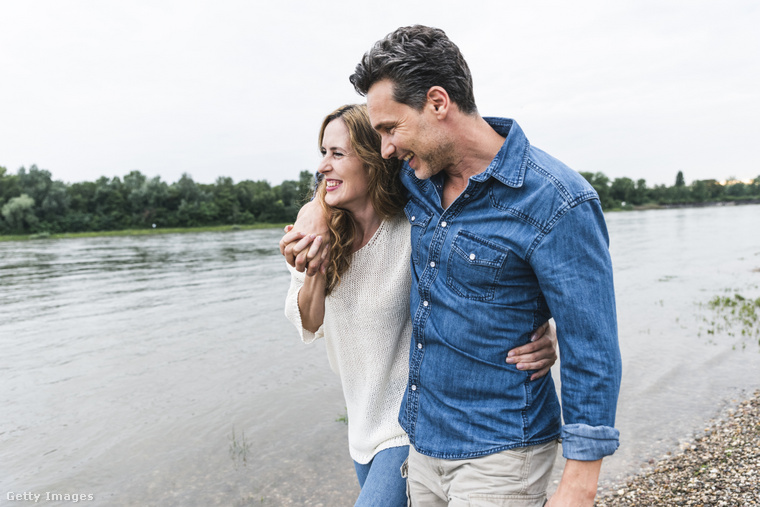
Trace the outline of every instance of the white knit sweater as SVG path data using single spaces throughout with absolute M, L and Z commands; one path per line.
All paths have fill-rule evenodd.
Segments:
M 409 311 L 410 271 L 410 226 L 402 213 L 399 217 L 383 221 L 371 240 L 352 256 L 350 265 L 341 282 L 325 300 L 325 315 L 323 324 L 315 334 L 303 329 L 298 303 L 298 294 L 304 282 L 304 274 L 291 269 L 291 284 L 287 295 L 285 315 L 294 324 L 306 344 L 324 336 L 329 361 L 332 368 L 340 377 L 347 408 L 349 449 L 352 459 L 361 464 L 367 464 L 377 452 L 385 449 L 409 444 L 408 437 L 398 423 L 398 412 L 407 382 L 409 349 L 412 329 Z

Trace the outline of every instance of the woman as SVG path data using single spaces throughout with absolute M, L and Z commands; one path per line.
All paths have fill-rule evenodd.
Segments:
M 409 440 L 398 422 L 398 411 L 407 381 L 409 349 L 412 329 L 409 311 L 410 271 L 410 225 L 403 213 L 405 198 L 398 177 L 399 161 L 384 160 L 380 153 L 380 137 L 372 127 L 364 104 L 340 107 L 324 119 L 319 136 L 319 143 L 323 158 L 318 168 L 321 178 L 314 200 L 306 208 L 322 207 L 330 231 L 329 252 L 319 259 L 312 259 L 323 239 L 291 232 L 282 237 L 281 249 L 294 239 L 303 238 L 295 248 L 310 252 L 307 258 L 322 265 L 314 276 L 306 276 L 291 267 L 292 279 L 286 302 L 286 315 L 299 331 L 304 343 L 324 336 L 331 368 L 340 376 L 347 407 L 349 448 L 361 489 L 356 505 L 406 506 L 406 487 L 399 470 L 408 454 Z M 546 337 L 512 351 L 508 363 L 524 363 L 521 369 L 538 369 L 533 378 L 544 375 L 556 359 L 552 341 Z M 544 324 L 534 336 L 540 336 L 549 326 Z

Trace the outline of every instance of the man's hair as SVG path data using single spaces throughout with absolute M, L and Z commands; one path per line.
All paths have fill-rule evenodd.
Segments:
M 443 30 L 420 25 L 399 28 L 374 44 L 364 56 L 349 79 L 359 94 L 366 96 L 371 86 L 386 78 L 394 84 L 394 100 L 420 111 L 426 103 L 428 90 L 434 86 L 442 86 L 462 113 L 471 114 L 477 112 L 473 90 L 472 77 L 468 66 L 458 47 L 448 38 Z

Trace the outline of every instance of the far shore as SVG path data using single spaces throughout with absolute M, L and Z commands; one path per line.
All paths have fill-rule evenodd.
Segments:
M 662 204 L 649 204 L 637 206 L 632 206 L 624 208 L 615 208 L 609 211 L 640 211 L 660 209 L 698 208 L 711 207 L 720 207 L 742 205 L 760 204 L 760 199 L 743 199 L 745 200 L 722 201 L 700 202 L 684 203 Z
M 154 228 L 101 231 L 78 232 L 66 233 L 43 233 L 20 235 L 0 235 L 0 242 L 5 241 L 20 241 L 50 239 L 71 239 L 97 237 L 120 236 L 134 236 L 212 232 L 231 232 L 247 230 L 262 229 L 284 228 L 286 224 L 281 224 L 259 223 L 260 224 L 240 225 L 230 225 L 178 228 L 164 228 L 158 227 Z
M 22 241 L 44 239 L 69 239 L 112 236 L 134 236 L 160 234 L 173 234 L 211 232 L 224 232 L 245 230 L 278 228 L 282 229 L 288 224 L 282 223 L 258 223 L 247 225 L 222 225 L 218 226 L 163 228 L 159 227 L 153 228 L 103 231 L 74 232 L 70 233 L 51 233 L 43 232 L 34 234 L 14 235 L 0 235 L 0 241 Z M 614 208 L 604 212 L 617 212 L 671 209 L 713 207 L 760 204 L 760 199 L 747 199 L 745 200 L 692 203 L 660 204 L 650 204 L 638 206 L 629 205 L 622 208 Z

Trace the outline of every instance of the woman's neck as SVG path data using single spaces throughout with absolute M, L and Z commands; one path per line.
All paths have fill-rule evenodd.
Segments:
M 382 222 L 381 218 L 370 205 L 369 209 L 366 209 L 359 213 L 355 212 L 353 213 L 357 229 L 352 247 L 352 253 L 357 251 L 367 244 L 377 231 Z

